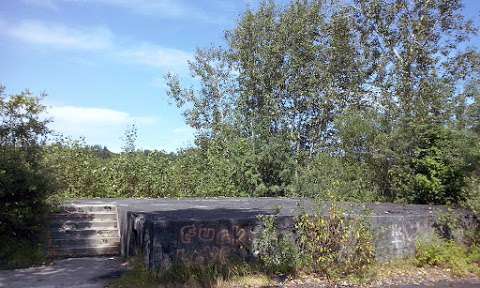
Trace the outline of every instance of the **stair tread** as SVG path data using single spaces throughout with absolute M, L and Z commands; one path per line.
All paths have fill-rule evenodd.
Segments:
M 117 215 L 117 212 L 105 211 L 98 211 L 93 212 L 91 211 L 87 212 L 83 211 L 63 211 L 61 212 L 56 212 L 51 214 L 54 215 L 76 215 L 80 214 L 91 215 L 99 214 L 104 215 Z
M 105 227 L 93 228 L 95 227 L 90 227 L 88 228 L 83 228 L 73 229 L 61 231 L 54 230 L 53 232 L 59 232 L 63 233 L 68 232 L 68 233 L 75 232 L 92 231 L 118 231 L 119 229 L 115 227 L 113 228 Z
M 61 238 L 51 238 L 52 241 L 70 241 L 74 242 L 76 241 L 93 240 L 104 240 L 108 239 L 109 240 L 114 239 L 120 241 L 120 237 L 100 237 L 96 236 L 98 237 L 82 238 L 75 239 Z
M 63 205 L 59 207 L 64 208 L 83 208 L 87 207 L 104 208 L 109 208 L 115 209 L 116 207 L 116 205 L 100 204 L 71 204 L 67 205 Z
M 83 219 L 66 219 L 68 220 L 62 219 L 54 219 L 49 222 L 54 223 L 59 223 L 57 222 L 66 223 L 93 223 L 91 222 L 100 223 L 117 222 L 116 220 L 110 219 L 104 220 L 106 219 L 93 219 L 89 220 Z M 61 221 L 62 220 L 64 221 Z
M 70 228 L 67 230 L 84 231 L 94 231 L 113 230 L 118 230 L 118 225 L 114 224 L 116 225 L 106 226 L 108 227 L 103 226 L 99 227 L 92 226 L 88 227 L 76 227 Z M 50 227 L 51 231 L 58 232 L 63 232 L 66 230 L 60 230 L 60 231 L 57 229 L 62 229 L 61 225 L 55 225 L 57 226 Z M 74 224 L 72 223 L 64 223 L 67 224 Z M 51 230 L 54 229 L 56 230 Z
M 63 219 L 51 219 L 52 221 L 50 222 L 55 222 L 62 221 L 62 220 L 66 222 L 73 222 L 71 221 L 80 222 L 117 222 L 117 219 L 102 219 L 98 218 L 94 219 L 84 219 L 80 218 L 74 219 L 65 219 L 61 218 Z
M 50 221 L 51 226 L 57 226 L 60 224 L 85 224 L 92 223 L 96 224 L 101 223 L 107 224 L 112 223 L 110 224 L 115 224 L 118 222 L 115 220 L 106 220 L 102 219 L 90 220 L 81 219 L 75 220 L 60 220 L 60 219 L 57 221 Z
M 115 244 L 117 245 L 107 245 L 89 246 L 70 247 L 53 247 L 54 249 L 52 250 L 57 251 L 62 251 L 79 250 L 84 250 L 93 249 L 91 250 L 99 249 L 118 248 L 121 246 L 119 245 Z
M 83 205 L 68 204 L 60 207 L 56 212 L 50 214 L 49 241 L 49 255 L 52 257 L 78 257 L 108 255 L 117 255 L 120 253 L 121 241 L 119 233 L 119 229 L 117 209 L 115 205 L 89 204 Z

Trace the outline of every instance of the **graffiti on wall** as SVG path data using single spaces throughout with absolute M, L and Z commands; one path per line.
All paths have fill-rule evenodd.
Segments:
M 251 242 L 251 233 L 249 227 L 242 227 L 238 225 L 233 225 L 229 227 L 212 227 L 194 223 L 187 225 L 181 227 L 179 231 L 178 240 L 179 245 L 176 251 L 176 258 L 188 262 L 195 261 L 193 262 L 215 261 L 225 263 L 232 254 L 241 255 L 248 248 Z

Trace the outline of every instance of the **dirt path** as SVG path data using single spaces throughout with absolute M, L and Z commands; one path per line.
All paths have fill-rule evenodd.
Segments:
M 109 281 L 120 276 L 126 270 L 120 258 L 102 257 L 91 257 L 89 258 L 72 258 L 55 261 L 52 265 L 12 270 L 0 271 L 0 287 L 3 288 L 62 288 L 66 287 L 83 288 L 103 288 Z

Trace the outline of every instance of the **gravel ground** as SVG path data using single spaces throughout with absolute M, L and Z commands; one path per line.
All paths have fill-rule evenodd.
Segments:
M 81 288 L 104 288 L 108 283 L 117 278 L 127 269 L 126 263 L 119 258 L 115 257 L 90 257 L 88 258 L 74 258 L 58 260 L 50 265 L 21 269 L 0 271 L 0 288 L 62 288 L 66 287 Z M 398 271 L 394 271 L 387 277 L 377 280 L 369 285 L 361 286 L 352 285 L 345 283 L 334 285 L 330 285 L 324 280 L 310 277 L 297 279 L 284 282 L 273 287 L 299 288 L 332 288 L 336 287 L 341 288 L 355 288 L 359 287 L 378 288 L 382 287 L 403 288 L 435 287 L 444 288 L 469 288 L 480 287 L 480 278 L 473 276 L 461 279 L 456 279 L 451 277 L 448 271 L 435 268 L 419 268 L 412 271 L 404 272 Z
M 0 288 L 63 288 L 67 287 L 80 288 L 103 288 L 107 283 L 121 275 L 126 269 L 121 259 L 113 257 L 91 257 L 87 258 L 73 258 L 58 260 L 50 265 L 21 269 L 0 271 Z
M 371 286 L 366 287 L 375 287 L 382 288 L 380 287 L 399 288 L 476 288 L 480 287 L 480 279 L 459 279 L 457 280 L 453 280 L 433 282 L 429 281 L 424 282 L 415 284 L 386 284 Z M 314 283 L 305 283 L 301 284 L 293 284 L 281 285 L 277 287 L 300 288 L 356 288 L 362 286 L 348 285 L 333 285 Z
M 451 276 L 451 272 L 447 270 L 433 267 L 424 268 L 410 267 L 406 269 L 399 268 L 395 269 L 390 269 L 387 275 L 384 271 L 368 284 L 360 285 L 353 285 L 346 282 L 342 282 L 338 284 L 328 284 L 325 280 L 307 276 L 287 281 L 278 287 L 299 288 L 305 288 L 309 287 L 316 288 L 379 288 L 385 287 L 396 288 L 413 288 L 428 287 L 451 288 L 469 288 L 480 287 L 480 278 L 474 275 L 468 275 L 462 278 L 455 278 Z

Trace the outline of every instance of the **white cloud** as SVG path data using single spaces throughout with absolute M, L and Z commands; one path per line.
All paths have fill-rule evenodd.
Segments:
M 162 16 L 166 18 L 182 18 L 182 17 L 206 19 L 206 15 L 201 11 L 195 8 L 191 3 L 188 5 L 183 4 L 181 1 L 177 0 L 82 0 L 85 2 L 94 2 L 112 6 L 120 7 L 128 10 L 147 15 L 153 15 Z
M 59 23 L 38 21 L 34 20 L 24 20 L 17 23 L 4 21 L 0 18 L 0 33 L 29 44 L 46 46 L 54 49 L 77 50 L 102 53 L 106 56 L 110 56 L 125 63 L 130 63 L 176 71 L 185 71 L 187 68 L 187 60 L 192 59 L 192 54 L 178 49 L 168 48 L 147 42 L 140 44 L 130 41 L 129 42 L 121 41 L 108 28 L 99 26 L 89 27 L 70 27 Z
M 113 125 L 124 125 L 132 122 L 136 122 L 140 124 L 153 124 L 156 120 L 151 117 L 139 117 L 131 116 L 129 113 L 110 109 L 102 108 L 83 107 L 75 106 L 51 106 L 48 110 L 50 115 L 52 115 L 55 120 L 59 120 L 73 126 L 80 124 L 92 124 L 104 126 Z
M 64 25 L 56 23 L 49 23 L 31 20 L 25 20 L 18 23 L 11 23 L 3 22 L 1 26 L 3 33 L 18 40 L 29 43 L 36 44 L 45 45 L 50 47 L 66 49 L 91 50 L 103 50 L 112 47 L 112 41 L 113 35 L 108 29 L 103 27 L 85 28 L 76 28 L 68 27 Z
M 36 6 L 48 9 L 57 11 L 58 9 L 58 7 L 55 1 L 53 0 L 23 0 L 24 3 L 31 6 Z
M 104 108 L 69 106 L 49 106 L 47 117 L 51 118 L 50 128 L 58 133 L 75 138 L 85 137 L 90 144 L 102 144 L 116 151 L 120 151 L 121 142 L 120 137 L 127 126 L 134 123 L 140 128 L 153 125 L 158 121 L 155 117 L 145 116 L 133 116 L 126 112 Z
M 185 69 L 187 66 L 187 61 L 193 58 L 191 54 L 181 50 L 175 49 L 165 48 L 157 45 L 147 44 L 143 44 L 136 47 L 129 48 L 119 52 L 120 57 L 131 62 L 154 67 L 165 68 L 171 70 Z
M 81 5 L 100 5 L 113 7 L 127 10 L 138 14 L 147 15 L 153 15 L 164 18 L 183 19 L 189 20 L 194 19 L 210 22 L 214 22 L 218 20 L 218 17 L 209 17 L 205 11 L 195 6 L 195 2 L 189 2 L 178 0 L 22 0 L 27 4 L 48 8 L 57 7 L 58 9 L 59 3 L 65 3 Z

